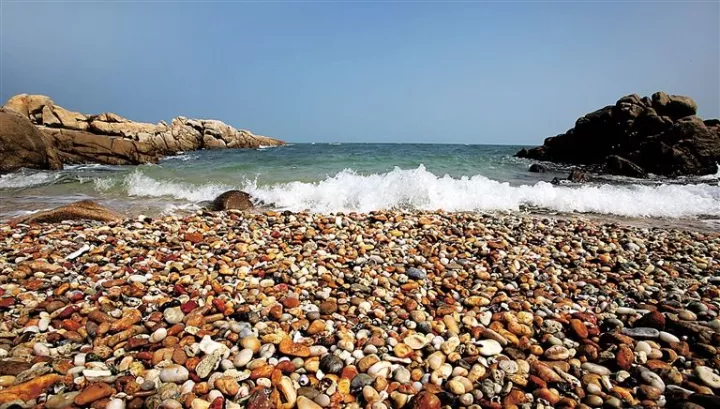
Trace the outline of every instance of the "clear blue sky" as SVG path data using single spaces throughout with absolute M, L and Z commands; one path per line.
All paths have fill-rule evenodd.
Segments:
M 491 3 L 275 2 L 271 3 L 91 2 L 10 2 L 1 2 L 1 100 L 21 92 L 47 94 L 64 107 L 86 113 L 112 111 L 135 120 L 158 122 L 178 115 L 220 119 L 232 125 L 290 141 L 423 142 L 534 144 L 571 127 L 578 116 L 616 101 L 620 96 L 634 92 L 646 96 L 657 90 L 692 96 L 699 104 L 701 117 L 720 117 L 720 7 L 718 2 L 593 2 Z

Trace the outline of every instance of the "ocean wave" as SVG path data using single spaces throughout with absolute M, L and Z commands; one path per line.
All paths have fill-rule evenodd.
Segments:
M 195 154 L 183 153 L 178 153 L 178 154 L 171 156 L 166 157 L 162 160 L 166 161 L 177 160 L 184 161 L 188 161 L 195 160 L 199 158 L 199 155 Z
M 397 168 L 390 172 L 381 174 L 362 175 L 348 169 L 314 183 L 294 182 L 263 186 L 251 180 L 238 181 L 236 186 L 211 183 L 199 185 L 174 181 L 156 180 L 137 171 L 127 176 L 124 182 L 130 196 L 160 197 L 165 196 L 195 202 L 211 200 L 224 191 L 231 189 L 239 189 L 266 203 L 271 203 L 277 208 L 295 211 L 308 210 L 324 213 L 343 211 L 367 211 L 395 208 L 456 211 L 515 211 L 529 207 L 564 212 L 586 212 L 636 217 L 690 217 L 703 216 L 720 217 L 720 187 L 707 184 L 615 185 L 604 184 L 567 187 L 541 182 L 531 185 L 515 186 L 490 179 L 480 175 L 458 178 L 434 175 L 421 166 L 416 169 L 404 170 Z
M 135 170 L 134 172 L 126 176 L 123 182 L 129 196 L 150 197 L 161 197 L 166 196 L 193 202 L 197 202 L 211 200 L 225 191 L 232 189 L 234 188 L 229 185 L 208 183 L 200 186 L 182 182 L 157 180 L 144 174 L 139 170 Z
M 113 187 L 115 186 L 116 182 L 117 181 L 111 178 L 95 178 L 93 179 L 92 179 L 94 186 L 95 190 L 101 192 L 105 192 L 109 190 Z
M 696 179 L 699 180 L 718 180 L 720 184 L 720 164 L 716 164 L 717 168 L 717 172 L 714 174 L 710 174 L 702 176 L 697 177 Z
M 35 172 L 22 172 L 0 175 L 0 189 L 18 189 L 50 184 L 56 181 L 61 177 L 61 173 Z

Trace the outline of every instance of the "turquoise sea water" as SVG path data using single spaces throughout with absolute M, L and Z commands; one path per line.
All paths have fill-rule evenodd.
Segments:
M 167 158 L 156 165 L 122 166 L 82 165 L 55 172 L 24 171 L 0 177 L 0 218 L 6 218 L 90 197 L 132 214 L 161 214 L 196 209 L 226 190 L 241 189 L 277 209 L 310 210 L 322 212 L 363 211 L 392 208 L 459 211 L 512 211 L 529 208 L 563 212 L 578 212 L 643 217 L 720 218 L 720 188 L 717 175 L 681 180 L 609 178 L 600 178 L 590 184 L 553 186 L 548 182 L 554 178 L 567 176 L 568 168 L 555 166 L 547 173 L 528 173 L 531 161 L 512 157 L 519 146 L 409 144 L 293 144 L 283 147 L 246 150 L 197 151 Z

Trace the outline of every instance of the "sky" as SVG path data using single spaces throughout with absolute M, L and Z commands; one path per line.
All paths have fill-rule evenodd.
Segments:
M 698 104 L 701 118 L 720 117 L 720 2 L 698 2 L 380 2 L 144 2 L 3 0 L 0 5 L 0 100 L 19 93 L 46 94 L 62 107 L 85 113 L 114 112 L 134 120 L 154 123 L 178 116 L 219 119 L 233 126 L 292 142 L 390 142 L 407 143 L 542 144 L 543 138 L 567 131 L 579 117 L 631 93 L 649 95 L 659 90 L 693 97 Z

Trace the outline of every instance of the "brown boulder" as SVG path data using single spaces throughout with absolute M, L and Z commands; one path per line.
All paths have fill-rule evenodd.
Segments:
M 97 134 L 113 136 L 120 136 L 126 138 L 137 140 L 139 134 L 144 133 L 151 135 L 166 131 L 167 130 L 166 126 L 147 123 L 133 122 L 106 122 L 95 119 L 89 122 L 90 131 Z
M 53 100 L 46 96 L 40 95 L 19 94 L 10 98 L 7 102 L 4 107 L 14 111 L 29 119 L 37 115 L 42 115 L 43 106 L 50 106 L 54 105 Z
M 10 110 L 0 108 L 0 173 L 10 172 L 23 167 L 38 169 L 62 169 L 62 164 L 42 134 L 28 119 Z
M 205 134 L 203 137 L 203 147 L 206 149 L 226 149 L 227 147 L 226 143 L 221 139 L 218 139 L 209 134 Z
M 52 140 L 58 151 L 60 157 L 64 163 L 99 163 L 115 165 L 131 165 L 147 163 L 155 163 L 159 160 L 160 156 L 156 149 L 148 143 L 136 141 L 128 139 L 90 133 L 90 132 L 69 129 L 38 127 L 47 138 Z
M 87 118 L 83 114 L 67 110 L 59 106 L 53 105 L 45 105 L 42 110 L 42 120 L 37 122 L 43 124 L 43 125 L 55 127 L 60 127 L 68 129 L 81 130 L 87 130 L 89 126 Z
M 12 221 L 16 223 L 28 224 L 33 223 L 56 223 L 68 220 L 93 220 L 107 222 L 112 222 L 119 221 L 123 219 L 122 215 L 112 210 L 98 204 L 90 200 L 83 200 L 46 211 L 38 212 Z
M 686 116 L 695 115 L 697 111 L 697 105 L 693 99 L 685 96 L 673 95 L 669 95 L 663 92 L 657 92 L 652 95 L 652 104 L 654 109 L 661 115 L 666 115 L 674 119 L 682 118 Z
M 573 169 L 570 173 L 567 179 L 574 183 L 584 183 L 589 181 L 589 179 L 588 175 L 584 172 L 578 169 Z
M 234 209 L 239 210 L 248 210 L 254 207 L 251 196 L 247 193 L 237 190 L 230 190 L 218 196 L 213 202 L 213 209 L 218 211 Z

